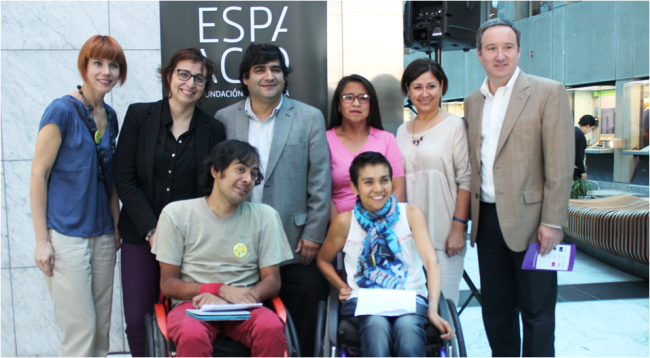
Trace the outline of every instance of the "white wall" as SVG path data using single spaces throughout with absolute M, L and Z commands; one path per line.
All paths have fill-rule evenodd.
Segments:
M 72 2 L 2 2 L 1 85 L 2 120 L 0 124 L 0 146 L 2 150 L 0 172 L 2 239 L 1 253 L 2 291 L 1 356 L 56 356 L 61 334 L 54 321 L 52 303 L 40 271 L 36 268 L 33 258 L 35 244 L 29 204 L 29 180 L 38 126 L 43 111 L 52 100 L 74 91 L 82 81 L 76 67 L 78 51 L 88 38 L 97 34 L 113 36 L 125 50 L 128 67 L 128 78 L 124 85 L 115 89 L 105 99 L 116 111 L 121 122 L 129 103 L 158 100 L 161 94 L 161 87 L 155 71 L 160 65 L 160 26 L 158 2 Z M 114 286 L 113 309 L 110 336 L 110 352 L 129 351 L 124 332 L 121 281 L 118 256 Z

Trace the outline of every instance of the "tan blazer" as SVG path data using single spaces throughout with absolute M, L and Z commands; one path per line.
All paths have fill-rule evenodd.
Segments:
M 540 223 L 562 226 L 566 221 L 572 179 L 575 145 L 573 130 L 573 119 L 566 89 L 559 83 L 553 80 L 525 74 L 522 70 L 516 80 L 504 120 L 497 148 L 494 166 L 495 197 L 499 222 L 505 241 L 510 249 L 517 252 L 525 251 L 530 243 L 538 242 L 537 231 Z M 481 127 L 484 96 L 478 88 L 464 100 L 465 118 L 468 124 L 468 136 L 472 171 L 471 194 L 471 217 L 472 221 L 471 244 L 476 242 L 480 214 L 479 209 L 481 190 Z

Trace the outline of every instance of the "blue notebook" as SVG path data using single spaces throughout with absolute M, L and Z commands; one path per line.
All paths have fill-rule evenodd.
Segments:
M 187 309 L 186 312 L 187 315 L 198 320 L 207 321 L 241 321 L 246 320 L 250 318 L 250 311 L 245 310 L 233 311 L 203 311 L 199 309 Z

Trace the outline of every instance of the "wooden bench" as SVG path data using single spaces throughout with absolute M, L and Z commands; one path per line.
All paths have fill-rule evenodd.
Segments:
M 604 198 L 577 200 L 570 200 L 569 204 L 568 223 L 563 228 L 563 235 L 617 256 L 631 260 L 645 265 L 649 263 L 648 229 L 649 219 L 649 201 L 627 194 L 621 194 Z

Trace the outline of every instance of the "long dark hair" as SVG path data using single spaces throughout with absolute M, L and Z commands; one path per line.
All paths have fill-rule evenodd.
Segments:
M 346 85 L 351 82 L 357 82 L 363 85 L 370 96 L 370 108 L 366 123 L 366 127 L 372 127 L 383 130 L 377 96 L 376 92 L 372 83 L 362 76 L 355 74 L 341 78 L 339 82 L 333 96 L 332 100 L 328 130 L 341 125 L 342 121 L 342 113 L 339 111 L 341 99 L 340 97 Z

